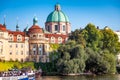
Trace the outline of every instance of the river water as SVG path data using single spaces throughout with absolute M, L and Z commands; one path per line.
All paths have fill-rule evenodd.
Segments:
M 98 76 L 45 76 L 41 77 L 38 79 L 35 80 L 120 80 L 120 75 L 100 75 Z

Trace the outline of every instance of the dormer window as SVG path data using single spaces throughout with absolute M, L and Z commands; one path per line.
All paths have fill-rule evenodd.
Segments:
M 9 41 L 13 41 L 13 35 L 11 33 L 9 36 Z
M 21 35 L 17 35 L 17 41 L 22 41 L 22 36 Z
M 62 38 L 60 37 L 58 37 L 58 42 L 59 44 L 62 43 Z
M 51 37 L 51 43 L 55 43 L 55 37 Z

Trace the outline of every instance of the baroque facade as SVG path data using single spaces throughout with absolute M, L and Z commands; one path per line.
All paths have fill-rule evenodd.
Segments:
M 61 11 L 61 8 L 59 4 L 56 4 L 55 6 L 55 10 L 51 13 L 48 16 L 45 23 L 45 30 L 38 25 L 38 21 L 37 17 L 34 17 L 33 20 L 33 24 L 28 30 L 28 27 L 25 28 L 24 31 L 20 31 L 19 28 L 18 23 L 16 26 L 16 31 L 14 31 L 8 30 L 4 22 L 3 26 L 1 23 L 0 26 L 0 60 L 10 61 L 11 60 L 16 61 L 20 61 L 22 62 L 27 61 L 44 62 L 49 62 L 49 52 L 50 45 L 48 44 L 58 44 L 65 43 L 65 40 L 66 42 L 68 38 L 68 34 L 71 32 L 70 27 L 71 27 L 70 24 L 68 17 Z

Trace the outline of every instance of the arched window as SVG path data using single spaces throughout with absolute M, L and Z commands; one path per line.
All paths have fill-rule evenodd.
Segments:
M 55 31 L 58 31 L 58 25 L 55 25 Z
M 11 34 L 9 34 L 9 41 L 13 41 L 13 35 Z
M 62 43 L 62 38 L 60 37 L 58 37 L 58 43 Z
M 63 31 L 67 30 L 64 28 L 66 28 L 64 24 L 63 27 Z
M 36 38 L 36 35 L 33 35 L 33 38 Z
M 51 32 L 50 31 L 50 26 L 48 26 L 47 31 Z
M 55 37 L 51 37 L 51 43 L 55 43 Z
M 17 41 L 22 41 L 22 35 L 17 35 Z
M 42 44 L 40 44 L 39 47 L 39 54 L 42 55 Z

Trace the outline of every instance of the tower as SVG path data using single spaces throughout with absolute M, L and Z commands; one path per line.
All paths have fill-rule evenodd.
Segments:
M 30 61 L 41 62 L 46 62 L 48 57 L 47 56 L 48 53 L 47 52 L 45 47 L 48 46 L 48 42 L 47 42 L 42 29 L 38 24 L 38 20 L 37 17 L 34 17 L 33 20 L 33 25 L 29 28 L 28 32 L 29 38 L 29 45 L 30 57 Z

